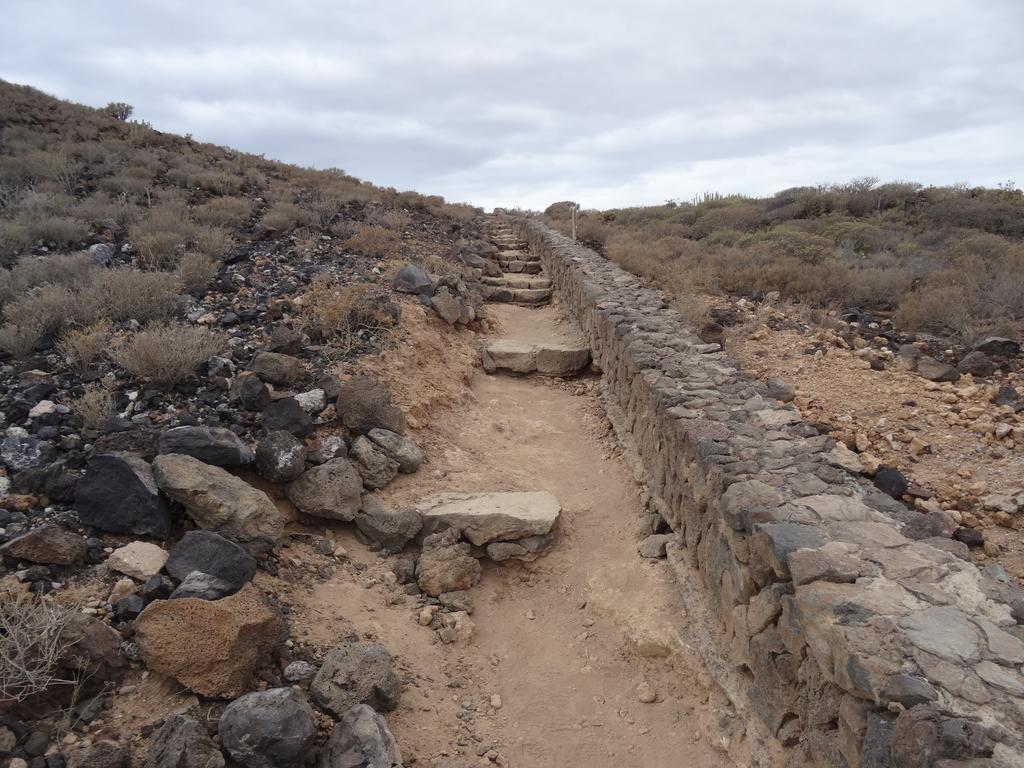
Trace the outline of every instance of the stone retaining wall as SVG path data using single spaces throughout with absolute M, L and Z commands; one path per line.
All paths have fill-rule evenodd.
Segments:
M 966 546 L 949 538 L 956 525 L 947 515 L 912 510 L 829 462 L 833 440 L 802 421 L 796 410 L 768 397 L 763 385 L 740 374 L 736 362 L 715 345 L 703 344 L 681 315 L 634 276 L 534 219 L 516 219 L 512 225 L 541 259 L 563 302 L 589 338 L 595 364 L 603 371 L 609 395 L 621 409 L 642 461 L 648 487 L 717 608 L 728 647 L 724 654 L 748 681 L 748 702 L 780 742 L 802 745 L 815 761 L 832 766 L 1024 766 L 1024 596 L 999 566 L 978 567 L 967 560 Z

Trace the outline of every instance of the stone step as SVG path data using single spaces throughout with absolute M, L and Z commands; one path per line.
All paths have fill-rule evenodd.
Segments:
M 515 274 L 539 274 L 542 270 L 542 266 L 539 262 L 513 261 L 500 261 L 499 259 L 498 263 L 503 272 Z
M 552 288 L 521 289 L 484 285 L 484 298 L 490 302 L 523 304 L 528 305 L 537 305 L 547 303 L 551 300 Z
M 495 256 L 494 258 L 511 260 L 532 261 L 540 261 L 540 255 L 532 254 L 529 251 L 516 249 L 500 250 Z
M 482 282 L 488 286 L 522 289 L 551 288 L 551 282 L 547 277 L 541 276 L 517 275 L 507 274 L 500 277 L 483 277 Z
M 500 542 L 530 540 L 551 534 L 560 516 L 561 506 L 557 498 L 547 492 L 485 492 L 481 493 L 442 493 L 422 499 L 416 506 L 423 520 L 423 533 L 429 534 L 450 528 L 458 528 L 464 537 L 477 546 L 485 546 Z M 527 541 L 527 545 L 542 543 Z
M 492 241 L 496 246 L 502 249 L 525 249 L 529 246 L 526 242 L 515 238 L 494 238 Z
M 490 373 L 501 371 L 521 374 L 536 373 L 553 376 L 570 376 L 586 369 L 590 362 L 590 348 L 580 345 L 550 344 L 530 344 L 507 340 L 501 340 L 489 343 L 481 349 L 481 357 L 484 369 Z

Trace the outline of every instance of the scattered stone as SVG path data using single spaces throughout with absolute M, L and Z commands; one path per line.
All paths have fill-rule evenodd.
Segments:
M 338 435 L 330 435 L 314 439 L 307 452 L 307 460 L 316 466 L 337 458 L 345 458 L 349 455 L 344 438 Z
M 0 441 L 0 462 L 7 466 L 12 471 L 24 470 L 49 463 L 53 459 L 54 449 L 50 444 L 29 435 L 25 429 L 18 427 L 11 427 L 6 430 L 5 436 Z
M 308 470 L 300 477 L 287 486 L 286 493 L 288 497 L 302 513 L 316 517 L 345 521 L 352 521 L 360 508 L 363 488 L 363 483 L 354 463 L 345 458 L 337 458 Z
M 419 533 L 422 526 L 422 519 L 417 511 L 406 509 L 386 509 L 375 496 L 368 495 L 363 497 L 362 507 L 354 519 L 357 528 L 371 543 L 391 552 L 398 552 Z
M 20 560 L 50 565 L 71 565 L 85 560 L 88 549 L 86 539 L 51 523 L 46 523 L 0 546 L 0 553 L 9 560 Z
M 975 350 L 986 354 L 1004 357 L 1012 357 L 1020 354 L 1021 348 L 1020 343 L 1004 337 L 987 337 L 977 344 L 974 348 Z
M 785 403 L 792 402 L 795 397 L 795 391 L 793 387 L 784 380 L 780 378 L 769 378 L 766 382 L 766 392 L 767 396 Z
M 196 426 L 180 426 L 168 430 L 161 434 L 158 443 L 158 453 L 163 454 L 182 454 L 191 456 L 207 464 L 219 466 L 235 466 L 247 464 L 253 461 L 254 456 L 252 450 L 233 432 L 225 428 Z
M 902 497 L 907 491 L 909 483 L 905 476 L 899 470 L 886 466 L 881 466 L 876 470 L 874 478 L 874 484 L 880 490 L 893 498 L 898 499 Z
M 391 458 L 397 462 L 400 471 L 407 474 L 417 472 L 424 460 L 424 456 L 420 448 L 410 439 L 386 429 L 373 428 L 366 435 Z
M 236 589 L 228 582 L 213 575 L 197 571 L 193 571 L 184 578 L 176 589 L 171 594 L 169 599 L 195 598 L 202 600 L 216 600 L 234 593 Z
M 546 534 L 552 530 L 560 515 L 561 507 L 557 499 L 548 492 L 497 492 L 493 493 L 442 493 L 427 498 L 420 502 L 418 509 L 423 518 L 425 531 L 431 533 L 448 528 L 459 529 L 469 541 L 478 546 L 494 541 L 506 541 Z
M 141 535 L 165 538 L 170 533 L 171 517 L 159 493 L 152 468 L 140 457 L 129 453 L 112 452 L 97 455 L 88 463 L 84 477 L 77 483 L 75 493 L 75 508 L 83 524 L 108 532 Z
M 108 558 L 106 562 L 107 567 L 112 570 L 142 581 L 152 576 L 160 573 L 168 559 L 169 555 L 167 551 L 155 544 L 139 541 L 135 541 L 116 549 Z
M 928 380 L 936 382 L 956 382 L 960 377 L 960 372 L 955 368 L 948 364 L 927 356 L 923 356 L 918 359 L 916 369 L 918 374 Z
M 422 552 L 417 562 L 416 571 L 418 585 L 422 591 L 434 597 L 443 593 L 470 589 L 481 579 L 481 564 L 470 555 L 470 544 L 460 541 L 459 529 L 451 528 L 424 538 Z
M 964 374 L 970 374 L 976 377 L 985 377 L 990 376 L 994 373 L 996 366 L 988 355 L 981 351 L 975 350 L 964 356 L 957 364 L 957 369 Z
M 405 418 L 401 410 L 392 404 L 387 388 L 375 378 L 367 376 L 356 376 L 341 385 L 336 405 L 339 420 L 349 429 L 359 434 L 365 434 L 375 428 L 385 429 L 398 434 L 403 434 L 405 430 Z
M 255 456 L 257 470 L 262 477 L 273 483 L 287 483 L 299 477 L 305 469 L 307 453 L 304 443 L 288 431 L 276 430 L 268 433 L 260 439 Z
M 317 415 L 326 408 L 326 396 L 324 390 L 316 388 L 305 392 L 297 394 L 294 397 L 304 411 L 313 416 Z
M 301 331 L 283 323 L 274 323 L 270 329 L 268 348 L 271 353 L 282 353 L 286 355 L 294 355 L 300 352 L 304 345 L 304 337 Z
M 415 265 L 409 264 L 399 270 L 393 281 L 392 286 L 397 292 L 420 295 L 430 297 L 434 291 L 433 284 L 426 272 L 421 268 Z
M 364 436 L 359 436 L 352 443 L 351 457 L 355 460 L 357 469 L 366 488 L 373 490 L 384 488 L 397 476 L 399 469 L 399 464 L 373 442 Z
M 218 730 L 222 743 L 233 759 L 247 768 L 268 768 L 301 763 L 313 744 L 317 731 L 316 716 L 304 693 L 296 688 L 287 687 L 252 692 L 240 697 L 227 706 L 220 718 Z
M 464 308 L 458 297 L 452 293 L 446 288 L 442 287 L 436 291 L 430 300 L 430 305 L 441 318 L 451 326 L 464 321 Z
M 647 682 L 643 680 L 637 687 L 637 697 L 639 702 L 649 704 L 656 702 L 657 698 L 657 694 L 654 688 Z
M 372 708 L 364 704 L 357 704 L 344 713 L 332 730 L 329 738 L 323 749 L 319 768 L 401 768 L 402 757 L 398 744 L 389 730 L 385 719 Z
M 475 624 L 466 612 L 456 611 L 440 615 L 440 624 L 437 635 L 443 644 L 456 644 L 465 645 L 471 643 L 475 635 L 476 628 Z
M 271 401 L 271 396 L 269 388 L 254 372 L 244 372 L 233 378 L 229 391 L 229 399 L 246 410 L 259 411 L 265 408 Z
M 277 431 L 285 431 L 294 435 L 301 436 L 309 433 L 313 428 L 313 420 L 294 397 L 286 397 L 272 402 L 263 409 L 259 417 L 260 423 L 264 430 L 268 432 Z
M 524 562 L 530 562 L 547 553 L 553 548 L 555 537 L 553 533 L 537 536 L 527 537 L 511 541 L 492 542 L 486 545 L 486 555 L 495 562 L 503 562 L 509 560 L 516 560 Z
M 186 532 L 172 550 L 165 566 L 167 573 L 180 581 L 185 579 L 194 571 L 208 574 L 224 581 L 231 585 L 232 591 L 236 591 L 252 580 L 256 570 L 256 562 L 252 556 L 237 544 L 211 531 L 197 530 Z
M 674 534 L 654 534 L 645 538 L 638 546 L 638 551 L 642 557 L 649 558 L 661 558 L 666 556 L 666 545 L 675 538 Z
M 269 607 L 254 587 L 248 585 L 234 595 L 215 601 L 193 599 L 163 600 L 151 603 L 135 621 L 135 640 L 142 658 L 150 669 L 173 678 L 194 692 L 212 698 L 234 698 L 249 690 L 256 667 L 282 641 L 284 631 L 282 621 Z
M 67 768 L 129 768 L 130 762 L 130 753 L 127 744 L 110 741 L 99 741 L 93 744 L 81 747 L 70 755 L 67 761 Z
M 292 683 L 304 682 L 313 678 L 317 672 L 317 667 L 310 663 L 302 660 L 298 660 L 289 663 L 285 668 L 283 673 L 285 681 Z
M 283 533 L 284 522 L 280 512 L 266 494 L 224 470 L 204 463 L 192 457 L 176 454 L 168 454 L 156 457 L 153 467 L 155 478 L 161 490 L 184 507 L 191 518 L 201 527 L 230 537 L 252 551 L 265 551 L 273 546 Z
M 341 716 L 354 705 L 367 704 L 379 710 L 391 711 L 397 706 L 401 691 L 401 684 L 393 669 L 393 659 L 386 649 L 377 643 L 350 641 L 338 646 L 328 652 L 310 687 L 311 695 L 318 705 L 336 716 Z
M 251 368 L 262 380 L 275 385 L 284 386 L 292 384 L 302 379 L 306 374 L 306 370 L 302 361 L 292 356 L 275 352 L 260 352 L 255 355 Z
M 192 718 L 177 714 L 172 714 L 166 719 L 157 734 L 142 764 L 142 768 L 224 768 L 225 762 L 222 754 L 198 722 Z

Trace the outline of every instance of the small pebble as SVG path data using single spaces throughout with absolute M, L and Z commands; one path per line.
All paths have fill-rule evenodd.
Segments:
M 645 681 L 637 685 L 637 697 L 640 702 L 648 704 L 653 703 L 657 700 L 657 696 L 656 692 L 650 684 Z

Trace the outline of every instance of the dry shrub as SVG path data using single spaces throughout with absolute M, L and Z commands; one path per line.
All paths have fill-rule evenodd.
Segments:
M 165 231 L 154 231 L 138 235 L 134 239 L 139 252 L 139 265 L 147 269 L 168 269 L 174 266 L 178 259 L 178 253 L 184 242 L 178 233 Z
M 264 233 L 275 232 L 281 234 L 285 234 L 300 226 L 308 226 L 312 224 L 315 218 L 311 212 L 291 202 L 279 201 L 270 206 L 265 213 L 260 223 L 260 228 Z
M 1 594 L 0 599 L 0 701 L 19 702 L 44 691 L 56 684 L 74 682 L 58 678 L 59 662 L 69 647 L 65 630 L 74 615 L 73 611 L 42 599 L 21 594 Z
M 0 326 L 0 349 L 5 351 L 17 358 L 23 358 L 29 356 L 33 351 L 37 343 L 45 331 L 42 327 L 25 323 L 19 324 L 8 322 Z
M 204 204 L 193 209 L 193 217 L 202 224 L 214 227 L 229 227 L 237 230 L 245 227 L 252 215 L 253 205 L 251 201 L 242 197 L 227 196 L 215 198 Z
M 112 394 L 102 386 L 96 385 L 86 389 L 82 396 L 72 401 L 69 405 L 73 413 L 79 417 L 83 425 L 87 428 L 98 431 L 102 429 L 104 425 L 117 415 Z
M 203 253 L 187 252 L 180 260 L 178 271 L 181 282 L 185 290 L 191 293 L 204 291 L 216 276 L 218 271 L 218 262 Z
M 384 258 L 398 257 L 401 252 L 401 240 L 395 232 L 379 226 L 363 226 L 344 243 L 345 247 L 361 254 L 373 257 Z
M 344 285 L 334 282 L 323 276 L 318 276 L 312 282 L 309 288 L 302 298 L 301 319 L 304 328 L 308 333 L 319 337 L 342 353 L 346 353 L 358 345 L 358 333 L 365 330 L 374 335 L 386 334 L 396 325 L 396 318 L 387 308 L 384 298 L 370 285 L 361 283 Z
M 72 329 L 64 333 L 56 345 L 57 351 L 65 357 L 71 365 L 80 370 L 86 370 L 101 357 L 108 347 L 111 335 L 111 328 L 109 322 L 104 319 L 85 327 Z
M 910 330 L 938 333 L 960 333 L 966 328 L 969 318 L 967 293 L 961 285 L 930 285 L 908 295 L 902 300 L 895 316 L 897 324 Z
M 367 224 L 377 226 L 400 233 L 412 223 L 412 216 L 403 210 L 392 208 L 374 208 L 367 213 L 365 220 Z
M 176 274 L 140 271 L 127 266 L 121 266 L 99 271 L 88 288 L 83 293 L 87 294 L 86 301 L 98 305 L 98 315 L 114 322 L 133 319 L 143 323 L 154 320 L 165 320 L 177 314 L 181 307 L 182 284 Z
M 145 219 L 132 227 L 130 233 L 134 244 L 138 247 L 140 264 L 146 268 L 155 269 L 168 269 L 176 264 L 179 251 L 193 237 L 195 230 L 186 205 L 176 201 L 168 201 L 152 208 Z
M 218 261 L 222 259 L 232 246 L 233 241 L 226 231 L 218 227 L 202 226 L 196 229 L 193 240 L 196 251 Z
M 0 270 L 0 307 L 29 291 L 44 284 L 80 286 L 88 282 L 95 267 L 90 257 L 84 253 L 79 254 L 21 258 L 10 270 Z
M 199 365 L 207 361 L 223 349 L 227 341 L 224 335 L 199 326 L 167 325 L 152 327 L 138 332 L 124 340 L 114 348 L 112 356 L 116 363 L 137 378 L 146 378 L 162 384 L 175 384 L 188 378 Z

